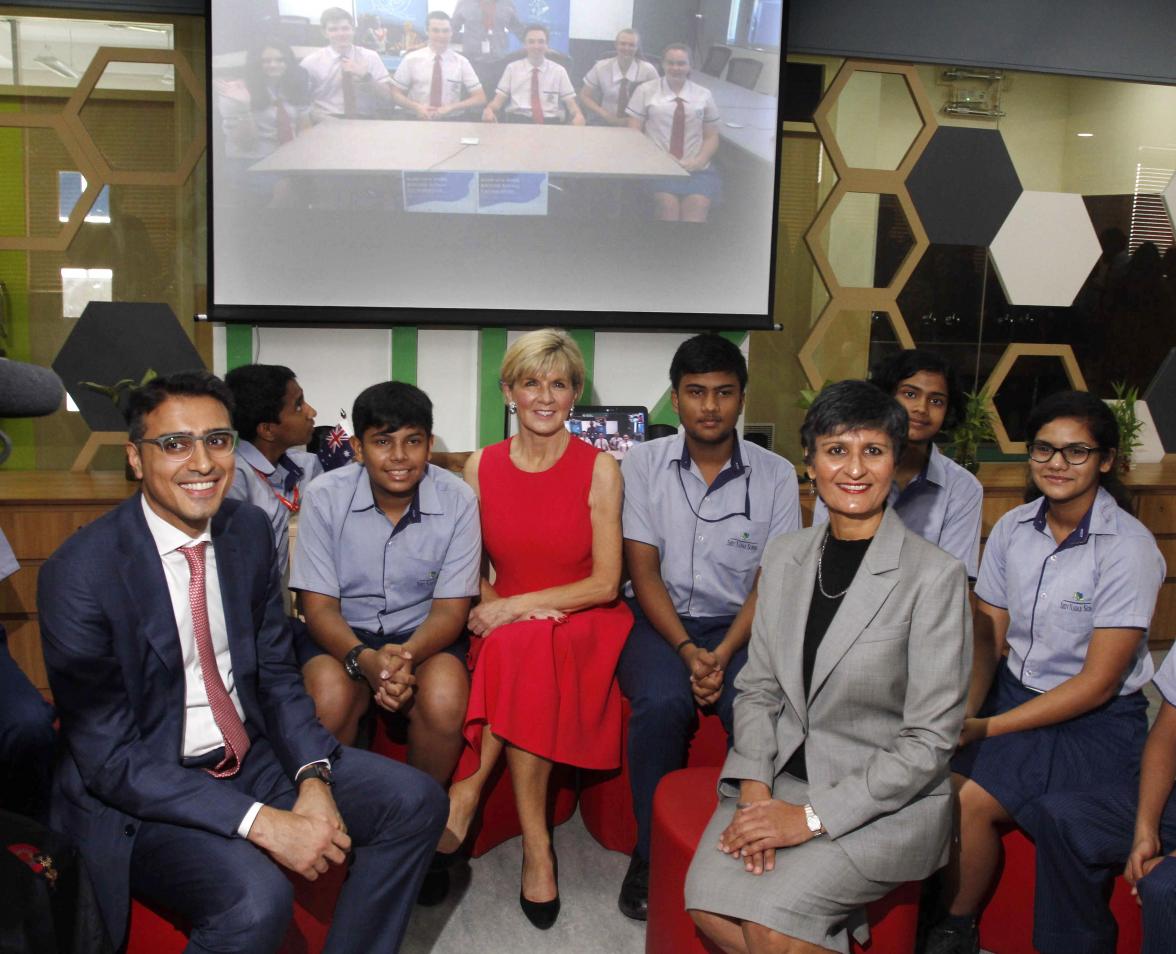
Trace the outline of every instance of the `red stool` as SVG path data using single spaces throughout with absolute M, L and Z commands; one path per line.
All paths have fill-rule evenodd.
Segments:
M 654 800 L 646 954 L 713 954 L 718 950 L 697 931 L 684 906 L 684 886 L 687 870 L 704 830 L 714 811 L 718 770 L 714 768 L 688 768 L 668 774 L 658 786 Z M 857 954 L 912 954 L 916 937 L 920 883 L 912 882 L 899 887 L 867 907 L 872 939 L 865 949 L 854 942 L 851 949 Z
M 632 806 L 628 751 L 628 727 L 631 711 L 630 702 L 622 696 L 621 768 L 613 771 L 582 771 L 579 801 L 581 817 L 586 828 L 599 844 L 610 850 L 631 854 L 637 842 L 637 828 Z M 727 735 L 717 714 L 700 714 L 698 728 L 690 743 L 687 767 L 721 767 L 727 755 Z
M 324 947 L 336 903 L 345 875 L 345 869 L 333 866 L 329 872 L 312 883 L 293 873 L 286 872 L 295 889 L 294 915 L 280 949 L 280 954 L 318 954 Z M 132 900 L 126 954 L 182 954 L 187 944 L 187 931 L 178 918 L 162 909 L 138 900 Z
M 479 857 L 503 842 L 521 834 L 510 776 L 503 757 L 483 790 L 478 827 L 471 851 L 473 857 Z M 577 800 L 575 770 L 565 765 L 556 765 L 553 769 L 548 791 L 548 816 L 555 826 L 570 820 L 575 811 Z M 375 730 L 371 747 L 372 751 L 402 762 L 407 762 L 407 745 L 405 739 L 397 736 L 401 723 L 389 727 L 390 720 L 377 713 Z
M 1032 938 L 1035 879 L 1035 847 L 1031 839 L 1019 828 L 1010 828 L 1001 836 L 1004 855 L 1002 869 L 992 895 L 980 918 L 980 938 L 982 947 L 998 954 L 1034 954 Z M 1130 893 L 1130 887 L 1122 877 L 1116 877 L 1110 908 L 1119 927 L 1116 954 L 1137 954 L 1142 944 L 1142 917 L 1136 900 Z

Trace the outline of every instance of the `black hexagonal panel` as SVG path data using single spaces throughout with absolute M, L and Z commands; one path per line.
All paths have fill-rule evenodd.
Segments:
M 167 304 L 90 302 L 87 306 L 52 364 L 89 427 L 96 432 L 124 430 L 123 401 L 116 405 L 108 396 L 85 386 L 82 382 L 93 382 L 110 388 L 127 379 L 140 382 L 149 369 L 160 375 L 204 367 L 204 362 Z M 126 391 L 123 387 L 119 396 L 125 401 Z
M 937 129 L 908 178 L 907 185 L 914 204 L 930 241 L 935 244 L 988 246 L 1021 193 L 1022 187 L 1000 132 L 996 130 L 942 126 Z
M 1166 453 L 1176 452 L 1176 348 L 1172 348 L 1167 355 L 1144 395 L 1163 447 Z

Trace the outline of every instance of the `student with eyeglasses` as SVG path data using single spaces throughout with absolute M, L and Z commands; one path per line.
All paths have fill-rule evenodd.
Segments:
M 977 917 L 997 871 L 1001 827 L 1013 822 L 1035 838 L 1043 829 L 1043 796 L 1094 790 L 1135 773 L 1147 731 L 1147 703 L 1141 690 L 1155 673 L 1147 645 L 1147 632 L 1166 569 L 1152 534 L 1128 511 L 1128 495 L 1116 477 L 1120 432 L 1107 404 L 1086 392 L 1062 392 L 1048 397 L 1031 412 L 1027 422 L 1030 480 L 1026 503 L 1001 517 L 988 539 L 976 585 L 974 663 L 965 722 L 952 768 L 959 803 L 960 835 L 947 868 L 946 913 L 928 936 L 927 954 L 972 954 L 978 950 Z M 1058 923 L 1056 910 L 1045 910 L 1038 895 L 1036 932 L 1048 935 L 1071 927 Z

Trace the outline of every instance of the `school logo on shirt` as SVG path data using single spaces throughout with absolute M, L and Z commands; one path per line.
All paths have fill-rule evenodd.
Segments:
M 729 537 L 726 543 L 726 546 L 750 552 L 757 552 L 759 549 L 759 544 L 751 540 L 751 534 L 745 531 L 736 536 Z
M 1060 601 L 1060 607 L 1063 611 L 1077 614 L 1082 613 L 1093 613 L 1093 605 L 1089 598 L 1083 593 L 1079 591 L 1075 591 L 1070 599 L 1064 599 Z
M 435 570 L 429 570 L 426 577 L 417 581 L 417 585 L 428 586 L 434 586 L 439 575 L 439 571 Z

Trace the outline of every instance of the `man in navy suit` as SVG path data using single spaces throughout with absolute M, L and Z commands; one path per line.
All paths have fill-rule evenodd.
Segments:
M 262 510 L 224 497 L 233 475 L 232 397 L 221 381 L 204 371 L 157 378 L 131 397 L 127 454 L 142 491 L 74 535 L 42 566 L 38 602 L 47 668 L 67 747 L 57 768 L 52 807 L 52 824 L 77 839 L 95 877 L 99 903 L 116 947 L 125 936 L 130 894 L 144 897 L 176 912 L 192 925 L 188 951 L 273 952 L 281 942 L 292 913 L 292 887 L 282 867 L 311 880 L 353 856 L 328 939 L 327 952 L 397 950 L 417 891 L 447 816 L 447 800 L 436 783 L 412 768 L 338 744 L 319 724 L 294 659 L 281 597 L 272 531 Z M 388 685 L 391 693 L 412 694 L 410 677 Z

